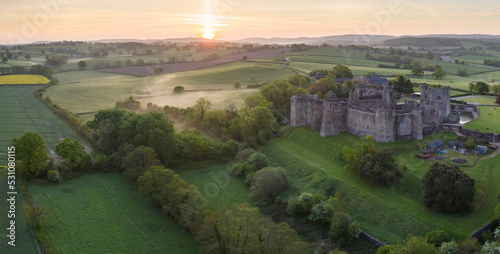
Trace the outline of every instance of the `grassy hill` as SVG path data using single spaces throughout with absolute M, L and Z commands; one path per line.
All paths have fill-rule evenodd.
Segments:
M 408 140 L 387 144 L 375 144 L 380 148 L 385 147 L 394 151 L 398 163 L 408 168 L 404 173 L 404 177 L 392 187 L 383 187 L 372 184 L 359 178 L 356 173 L 344 170 L 342 161 L 336 159 L 337 153 L 345 146 L 350 146 L 359 141 L 358 137 L 347 133 L 325 138 L 321 137 L 317 132 L 304 127 L 290 130 L 284 136 L 265 146 L 261 150 L 270 160 L 272 165 L 280 165 L 286 169 L 292 180 L 292 184 L 281 196 L 285 199 L 303 191 L 307 191 L 331 195 L 336 191 L 343 193 L 347 201 L 350 213 L 359 221 L 363 230 L 386 243 L 395 243 L 406 238 L 408 234 L 423 235 L 434 229 L 444 229 L 457 239 L 464 238 L 494 218 L 493 209 L 496 203 L 496 194 L 500 189 L 500 172 L 494 169 L 495 163 L 500 163 L 500 157 L 488 160 L 480 160 L 474 168 L 462 168 L 470 175 L 476 179 L 477 192 L 474 204 L 474 212 L 466 216 L 449 215 L 435 213 L 427 209 L 421 201 L 420 178 L 426 171 L 430 163 L 418 159 L 413 155 L 419 146 L 435 139 L 440 139 L 444 142 L 456 138 L 456 134 L 440 132 L 426 137 L 423 141 Z

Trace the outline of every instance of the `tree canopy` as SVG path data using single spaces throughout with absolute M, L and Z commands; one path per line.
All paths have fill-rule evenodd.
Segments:
M 28 179 L 31 178 L 35 178 L 40 175 L 44 175 L 48 170 L 47 161 L 49 157 L 46 150 L 46 145 L 44 140 L 41 135 L 33 132 L 27 132 L 22 136 L 18 138 L 14 138 L 12 141 L 12 146 L 14 146 L 16 150 L 16 155 L 19 161 L 18 166 L 20 175 Z
M 90 160 L 90 156 L 85 150 L 85 149 L 78 140 L 74 140 L 66 138 L 55 146 L 55 153 L 65 160 L 64 164 L 65 164 L 66 169 L 84 169 L 87 164 Z

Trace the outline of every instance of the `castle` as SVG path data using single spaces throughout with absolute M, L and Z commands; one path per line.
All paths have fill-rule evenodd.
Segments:
M 329 91 L 329 99 L 321 99 L 316 95 L 296 95 L 291 98 L 291 127 L 308 126 L 314 130 L 318 130 L 323 137 L 335 135 L 345 131 L 359 136 L 372 135 L 377 142 L 393 142 L 400 139 L 413 139 L 422 140 L 423 136 L 434 133 L 440 125 L 450 114 L 450 86 L 434 88 L 425 83 L 421 85 L 421 103 L 412 100 L 397 104 L 397 95 L 392 86 L 385 84 L 370 84 L 359 84 L 350 93 L 348 99 L 337 99 L 333 92 Z

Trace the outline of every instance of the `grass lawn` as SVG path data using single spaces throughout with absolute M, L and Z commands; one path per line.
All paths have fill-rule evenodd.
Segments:
M 50 82 L 46 77 L 39 75 L 23 74 L 21 75 L 10 75 L 0 76 L 0 85 L 37 85 L 46 84 Z
M 153 206 L 152 202 L 140 195 L 136 186 L 127 182 L 119 174 L 93 174 L 84 176 L 56 185 L 50 185 L 30 184 L 28 188 L 30 195 L 37 198 L 45 206 L 49 207 L 50 212 L 46 221 L 47 229 L 55 253 L 180 253 L 202 253 L 201 249 L 190 233 L 181 227 L 173 220 L 163 215 L 159 208 Z
M 85 144 L 76 133 L 61 120 L 57 116 L 53 114 L 48 107 L 32 94 L 42 86 L 0 86 L 0 147 L 2 147 L 0 151 L 0 165 L 6 165 L 6 147 L 10 145 L 13 138 L 22 136 L 25 132 L 35 132 L 40 134 L 44 139 L 49 149 L 55 150 L 55 145 L 59 142 L 61 138 L 67 138 L 78 139 Z
M 395 243 L 406 238 L 407 234 L 424 235 L 429 231 L 436 229 L 444 229 L 457 239 L 462 239 L 493 219 L 493 208 L 496 203 L 496 194 L 500 189 L 500 172 L 493 170 L 495 163 L 500 163 L 500 157 L 488 160 L 482 160 L 473 168 L 469 168 L 465 171 L 477 180 L 477 193 L 474 204 L 474 212 L 466 216 L 449 215 L 435 213 L 427 209 L 421 201 L 420 178 L 428 168 L 430 162 L 417 159 L 415 153 L 419 146 L 439 138 L 445 143 L 457 137 L 454 133 L 440 132 L 426 137 L 421 141 L 407 140 L 386 144 L 376 143 L 377 147 L 390 149 L 394 151 L 397 162 L 407 168 L 402 179 L 390 188 L 371 184 L 361 179 L 353 172 L 344 170 L 344 164 L 336 159 L 337 153 L 345 146 L 349 146 L 360 141 L 358 137 L 347 133 L 343 133 L 337 136 L 322 138 L 319 133 L 305 127 L 291 130 L 273 142 L 261 148 L 262 152 L 266 154 L 272 165 L 285 167 L 293 184 L 281 195 L 284 199 L 304 191 L 333 195 L 337 191 L 343 193 L 348 204 L 349 211 L 361 225 L 363 230 L 386 243 Z
M 196 186 L 203 196 L 203 200 L 206 206 L 205 209 L 216 211 L 224 207 L 227 208 L 231 208 L 235 205 L 244 203 L 248 203 L 252 204 L 249 187 L 245 186 L 243 179 L 233 177 L 228 172 L 230 164 L 216 164 L 208 166 L 203 166 L 202 168 L 186 169 L 178 169 L 176 171 L 183 179 Z
M 500 107 L 486 106 L 479 106 L 480 112 L 481 110 L 480 117 L 477 119 L 467 123 L 465 127 L 472 130 L 478 130 L 482 132 L 488 132 L 493 133 L 495 130 L 498 134 L 500 131 Z
M 484 104 L 489 105 L 494 105 L 496 100 L 496 97 L 492 96 L 473 96 L 475 97 L 470 97 L 462 99 L 463 100 L 468 102 Z

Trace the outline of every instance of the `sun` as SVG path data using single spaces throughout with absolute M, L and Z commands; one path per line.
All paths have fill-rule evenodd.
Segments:
M 206 28 L 202 30 L 202 34 L 201 37 L 206 38 L 204 39 L 210 40 L 214 39 L 217 35 L 214 30 L 215 29 L 210 28 L 210 26 L 207 26 Z

